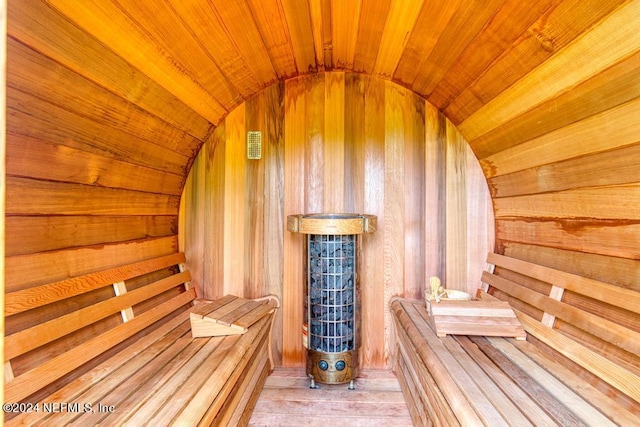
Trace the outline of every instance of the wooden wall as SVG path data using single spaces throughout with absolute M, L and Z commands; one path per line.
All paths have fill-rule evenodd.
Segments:
M 213 126 L 156 83 L 40 2 L 26 1 L 10 3 L 7 41 L 6 138 L 6 204 L 3 217 L 6 224 L 6 242 L 3 238 L 5 291 L 12 292 L 178 251 L 178 219 L 180 199 L 188 168 Z M 46 319 L 64 314 L 72 308 L 97 302 L 114 294 L 108 287 L 89 294 L 46 306 L 32 314 L 8 316 L 5 320 L 5 332 L 11 334 Z M 68 340 L 58 340 L 46 347 L 12 360 L 11 370 L 18 375 L 44 359 L 49 359 L 94 335 L 102 324 L 81 330 Z M 106 325 L 121 322 L 117 315 L 104 320 Z
M 638 160 L 640 148 L 640 34 L 628 19 L 633 7 L 629 6 L 596 27 L 587 35 L 505 91 L 498 97 L 459 122 L 458 129 L 466 136 L 479 159 L 491 190 L 496 216 L 496 236 L 499 249 L 507 254 L 544 263 L 627 287 L 640 288 L 640 171 Z M 596 39 L 607 46 L 607 55 L 587 55 Z M 546 76 L 563 76 L 563 83 L 542 85 L 538 82 L 555 80 Z
M 7 48 L 7 107 L 6 292 L 21 289 L 177 251 L 178 214 L 181 193 L 192 158 L 209 134 L 213 126 L 148 77 L 138 71 L 103 45 L 39 2 L 10 2 Z
M 492 194 L 496 220 L 496 242 L 498 251 L 504 254 L 640 291 L 640 147 L 640 35 L 635 17 L 640 11 L 640 2 L 629 2 L 551 58 L 483 105 L 478 104 L 464 116 L 452 118 L 479 158 Z M 637 316 L 629 312 L 613 310 L 602 302 L 567 294 L 564 300 L 611 320 L 638 328 Z M 556 327 L 608 357 L 613 355 L 610 345 L 567 323 L 557 322 Z
M 390 81 L 352 73 L 332 72 L 297 78 L 270 86 L 231 112 L 203 147 L 195 161 L 185 187 L 181 208 L 181 237 L 197 289 L 202 297 L 213 298 L 229 293 L 255 297 L 270 293 L 278 295 L 283 302 L 282 319 L 278 327 L 278 344 L 282 365 L 300 366 L 304 356 L 301 341 L 304 237 L 287 232 L 283 224 L 288 214 L 316 212 L 360 212 L 378 216 L 378 232 L 363 237 L 362 275 L 363 345 L 364 367 L 388 367 L 390 346 L 388 299 L 395 294 L 420 299 L 429 276 L 439 275 L 448 287 L 475 291 L 487 252 L 493 249 L 493 219 L 489 193 L 479 165 L 468 145 L 450 122 L 424 99 Z M 245 135 L 250 129 L 263 131 L 263 159 L 245 160 Z

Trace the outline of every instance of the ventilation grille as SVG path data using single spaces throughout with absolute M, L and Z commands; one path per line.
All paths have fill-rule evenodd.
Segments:
M 261 159 L 262 153 L 262 133 L 259 131 L 247 131 L 247 158 L 251 160 Z

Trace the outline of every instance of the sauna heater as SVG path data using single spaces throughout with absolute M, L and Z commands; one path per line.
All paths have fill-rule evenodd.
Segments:
M 307 374 L 310 379 L 312 388 L 316 387 L 315 383 L 336 384 L 349 383 L 352 389 L 359 370 L 360 324 L 360 293 L 358 277 L 359 234 L 375 232 L 375 217 L 369 215 L 349 214 L 314 214 L 289 216 L 287 226 L 290 231 L 306 235 L 305 268 L 306 280 L 304 296 L 304 315 L 302 329 L 302 341 L 307 350 Z

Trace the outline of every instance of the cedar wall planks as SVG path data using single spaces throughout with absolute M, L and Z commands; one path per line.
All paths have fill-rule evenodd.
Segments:
M 30 1 L 10 3 L 7 46 L 7 109 L 6 292 L 21 289 L 177 251 L 179 203 L 188 167 L 213 126 L 174 96 L 95 39 L 79 29 L 43 3 Z
M 5 292 L 11 292 L 178 251 L 178 217 L 180 200 L 188 166 L 214 126 L 120 57 L 42 3 L 29 1 L 10 3 L 7 42 L 6 197 Z M 89 295 L 71 298 L 44 308 L 29 316 L 12 316 L 6 319 L 6 332 L 13 333 L 45 319 L 66 313 L 73 307 L 89 305 L 113 295 L 112 287 L 105 287 Z M 13 360 L 10 368 L 17 375 L 43 360 L 51 359 L 74 344 L 93 337 L 101 325 L 81 330 L 68 340 L 61 340 Z M 111 316 L 103 324 L 116 324 L 123 321 L 119 316 Z M 165 293 L 156 303 L 171 296 Z M 148 304 L 134 310 L 148 310 Z
M 88 36 L 41 3 L 11 2 L 7 41 L 6 184 L 6 238 L 4 263 L 5 291 L 11 292 L 137 261 L 177 252 L 179 203 L 188 165 L 210 132 L 212 125 L 97 41 Z M 42 320 L 64 314 L 74 307 L 89 305 L 114 295 L 110 285 L 88 295 L 70 298 L 43 308 L 28 316 L 17 315 L 6 318 L 6 333 L 14 333 Z M 77 343 L 92 337 L 104 325 L 122 323 L 120 316 L 111 316 L 100 324 L 77 332 L 69 339 L 61 340 L 12 360 L 11 369 L 16 376 L 43 360 L 50 359 Z M 156 304 L 172 295 L 167 293 L 152 302 Z M 135 307 L 136 311 L 150 309 L 149 305 Z M 154 277 L 162 278 L 164 271 Z
M 604 18 L 589 31 L 565 45 L 561 39 L 554 40 L 562 50 L 508 87 L 497 89 L 489 102 L 468 111 L 466 115 L 460 109 L 452 118 L 478 157 L 492 193 L 496 222 L 496 245 L 499 253 L 604 281 L 625 288 L 640 290 L 640 172 L 638 158 L 640 147 L 640 35 L 636 21 L 630 17 L 640 14 L 640 2 L 628 2 L 612 11 L 610 2 L 598 2 L 598 8 L 587 13 L 580 7 L 573 10 L 577 20 L 586 22 L 600 15 Z M 616 311 L 598 300 L 565 294 L 564 301 L 606 318 L 626 324 L 637 324 L 636 314 L 622 310 Z M 585 331 L 563 322 L 557 322 L 555 327 L 607 357 L 620 357 L 614 346 Z M 549 10 L 548 33 L 564 28 L 560 16 L 569 11 L 563 6 Z M 596 44 L 601 55 L 591 54 Z M 492 85 L 483 85 L 488 91 Z
M 362 272 L 363 348 L 365 368 L 388 367 L 390 346 L 389 298 L 394 295 L 420 298 L 429 275 L 439 275 L 449 287 L 475 291 L 487 252 L 493 249 L 493 221 L 489 193 L 478 162 L 454 126 L 423 99 L 394 83 L 358 74 L 333 72 L 298 78 L 270 86 L 231 112 L 203 147 L 195 161 L 184 190 L 181 226 L 182 238 L 193 280 L 201 296 L 212 299 L 231 292 L 254 298 L 271 292 L 281 297 L 283 306 L 278 344 L 284 366 L 301 365 L 304 355 L 301 343 L 302 301 L 304 281 L 304 238 L 285 231 L 283 222 L 287 215 L 308 212 L 360 212 L 378 215 L 378 232 L 363 237 Z M 263 131 L 263 160 L 246 160 L 244 138 L 248 130 Z

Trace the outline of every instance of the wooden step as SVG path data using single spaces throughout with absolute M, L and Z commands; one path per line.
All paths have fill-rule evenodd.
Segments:
M 411 426 L 412 422 L 397 379 L 392 371 L 382 370 L 363 371 L 355 382 L 355 390 L 348 390 L 348 384 L 334 385 L 319 384 L 319 389 L 309 389 L 310 383 L 303 369 L 294 369 L 278 368 L 268 378 L 256 406 L 249 424 L 253 426 L 290 425 L 315 425 L 321 423 L 338 423 L 351 426 Z

